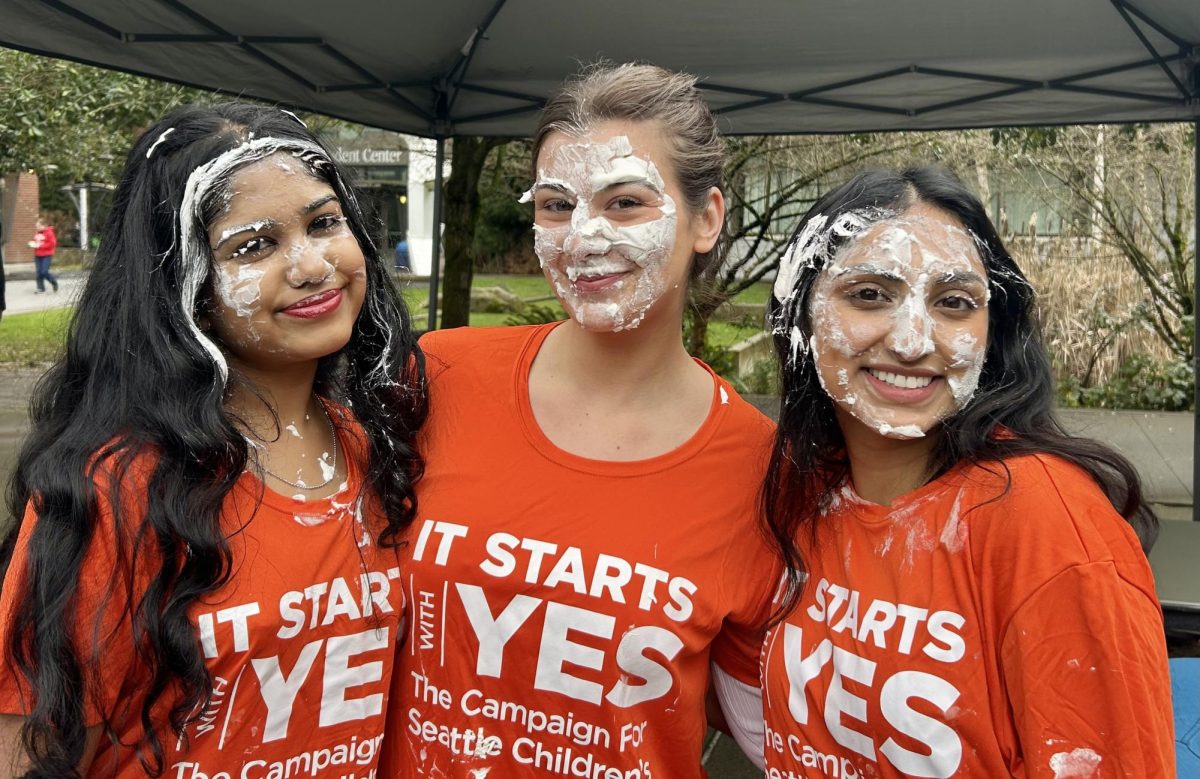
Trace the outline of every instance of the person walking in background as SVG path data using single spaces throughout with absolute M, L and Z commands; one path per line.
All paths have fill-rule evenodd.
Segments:
M 0 318 L 1 320 L 6 309 L 5 284 L 4 257 L 4 250 L 3 225 L 0 223 Z
M 45 282 L 49 282 L 56 293 L 59 288 L 58 280 L 49 271 L 57 245 L 57 239 L 54 229 L 43 216 L 38 218 L 36 225 L 36 233 L 34 239 L 28 244 L 34 251 L 36 274 L 37 294 L 45 293 Z

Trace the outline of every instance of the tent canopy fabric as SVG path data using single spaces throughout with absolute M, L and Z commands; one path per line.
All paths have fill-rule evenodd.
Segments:
M 0 45 L 281 103 L 379 127 L 430 137 L 462 135 L 522 136 L 530 134 L 539 109 L 565 77 L 594 61 L 644 60 L 696 74 L 729 134 L 935 129 L 1038 124 L 1182 120 L 1200 118 L 1200 1 L 1191 0 L 911 0 L 905 3 L 694 0 L 548 4 L 531 0 L 443 0 L 438 3 L 294 0 L 0 0 Z

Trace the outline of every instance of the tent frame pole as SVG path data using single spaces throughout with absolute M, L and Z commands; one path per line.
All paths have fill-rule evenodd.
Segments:
M 432 331 L 438 329 L 438 320 L 437 315 L 439 276 L 441 257 L 441 232 L 443 201 L 443 171 L 445 155 L 445 137 L 437 137 L 436 144 L 434 182 L 434 199 L 431 262 L 429 284 L 429 296 L 427 329 Z

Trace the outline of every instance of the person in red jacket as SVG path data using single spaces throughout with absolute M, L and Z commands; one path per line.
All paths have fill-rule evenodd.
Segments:
M 36 233 L 34 238 L 28 245 L 34 249 L 36 274 L 37 294 L 45 293 L 45 282 L 49 282 L 56 293 L 59 288 L 57 278 L 50 273 L 50 267 L 57 244 L 57 238 L 53 227 L 43 217 L 39 217 L 36 223 Z

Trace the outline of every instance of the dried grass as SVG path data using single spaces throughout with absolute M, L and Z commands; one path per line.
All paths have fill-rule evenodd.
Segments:
M 1037 291 L 1044 335 L 1059 379 L 1070 376 L 1089 385 L 1102 384 L 1112 377 L 1119 366 L 1135 353 L 1147 354 L 1156 360 L 1168 360 L 1171 354 L 1165 343 L 1148 326 L 1136 321 L 1120 329 L 1120 323 L 1128 322 L 1136 307 L 1147 299 L 1144 286 L 1127 262 L 1113 249 L 1085 238 L 1012 238 L 1005 243 Z

